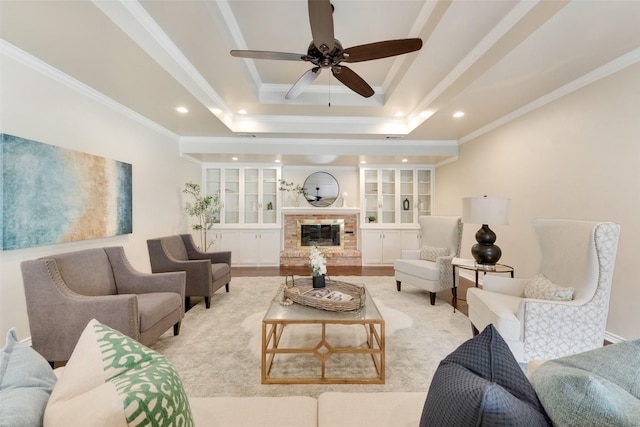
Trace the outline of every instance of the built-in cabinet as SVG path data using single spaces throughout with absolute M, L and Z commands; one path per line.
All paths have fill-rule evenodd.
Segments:
M 362 232 L 362 256 L 363 264 L 391 264 L 395 259 L 400 258 L 402 247 L 402 235 L 400 230 L 386 229 L 364 229 Z
M 362 240 L 361 245 L 363 265 L 391 265 L 395 259 L 400 258 L 403 249 L 419 249 L 421 245 L 421 238 L 418 222 L 418 216 L 431 215 L 434 168 L 428 167 L 405 168 L 387 167 L 362 167 L 360 171 L 360 184 L 362 227 Z
M 280 166 L 247 164 L 243 165 L 210 163 L 203 166 L 203 187 L 206 194 L 219 196 L 220 210 L 216 214 L 214 227 L 208 234 L 209 240 L 213 242 L 212 250 L 232 251 L 232 265 L 279 265 L 282 238 L 281 213 L 281 194 L 279 190 Z M 402 249 L 420 249 L 421 238 L 417 217 L 431 214 L 434 171 L 432 167 L 380 167 L 361 167 L 359 173 L 360 197 L 360 227 L 359 246 L 361 250 L 363 265 L 388 265 L 401 256 Z M 316 208 L 320 214 L 324 208 Z
M 220 211 L 215 222 L 221 225 L 279 225 L 280 219 L 279 211 L 280 207 L 280 201 L 279 182 L 281 171 L 279 167 L 245 166 L 234 167 L 211 165 L 206 165 L 204 171 L 205 191 L 207 195 L 219 195 L 220 201 Z
M 208 195 L 219 195 L 220 209 L 216 215 L 214 227 L 208 234 L 208 239 L 214 243 L 210 250 L 232 252 L 232 265 L 279 265 L 281 219 L 279 181 L 281 177 L 281 167 L 258 165 L 232 165 L 206 164 L 203 169 L 204 192 Z
M 430 215 L 432 206 L 433 169 L 428 167 L 420 168 L 364 168 L 360 168 L 361 208 L 364 226 L 369 226 L 411 224 L 417 224 L 417 218 L 422 215 Z

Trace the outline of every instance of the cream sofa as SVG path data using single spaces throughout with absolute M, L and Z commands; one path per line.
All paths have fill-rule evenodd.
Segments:
M 149 419 L 158 419 L 160 425 L 211 427 L 288 427 L 394 426 L 477 425 L 547 426 L 552 425 L 606 425 L 637 426 L 640 412 L 640 340 L 624 342 L 537 365 L 529 382 L 498 332 L 491 326 L 444 358 L 433 376 L 428 392 L 322 393 L 317 399 L 303 396 L 269 397 L 187 397 L 179 377 L 166 358 L 118 332 L 93 320 L 87 325 L 67 365 L 53 371 L 44 358 L 27 345 L 18 341 L 14 328 L 8 332 L 5 345 L 0 352 L 0 426 L 88 427 L 110 427 L 148 425 Z
M 324 392 L 317 399 L 303 396 L 275 397 L 237 397 L 189 398 L 191 409 L 196 426 L 263 427 L 359 427 L 389 427 L 418 426 L 427 393 L 423 392 L 352 393 Z

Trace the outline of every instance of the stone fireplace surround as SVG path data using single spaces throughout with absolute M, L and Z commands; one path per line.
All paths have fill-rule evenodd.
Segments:
M 358 248 L 359 210 L 344 208 L 285 208 L 283 219 L 283 249 L 280 254 L 280 267 L 301 266 L 308 266 L 310 247 L 301 250 L 297 249 L 297 232 L 298 220 L 305 220 L 344 219 L 344 248 L 323 246 L 319 249 L 326 257 L 328 266 L 361 266 L 362 261 L 361 252 Z

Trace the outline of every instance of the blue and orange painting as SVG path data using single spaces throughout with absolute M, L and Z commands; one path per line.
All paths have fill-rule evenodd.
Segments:
M 6 134 L 0 134 L 2 149 L 0 153 L 2 168 L 1 184 L 2 236 L 2 250 L 9 250 L 83 240 L 101 238 L 132 233 L 132 168 L 130 164 L 108 159 Z

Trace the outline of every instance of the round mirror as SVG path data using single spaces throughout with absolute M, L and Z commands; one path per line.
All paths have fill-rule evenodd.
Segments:
M 337 180 L 331 174 L 324 172 L 317 172 L 308 176 L 304 183 L 304 195 L 310 205 L 317 207 L 326 207 L 332 205 L 336 200 L 339 194 L 339 186 Z

